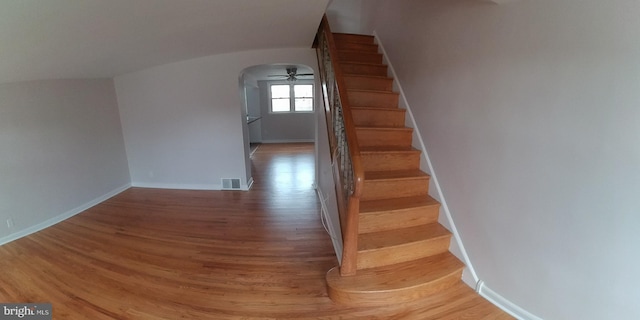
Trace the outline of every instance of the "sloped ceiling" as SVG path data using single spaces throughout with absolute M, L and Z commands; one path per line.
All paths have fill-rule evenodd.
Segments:
M 288 47 L 310 47 L 318 26 L 329 0 L 2 0 L 0 4 L 0 83 L 41 79 L 80 78 L 99 78 L 110 77 L 159 65 L 209 55 L 248 50 Z

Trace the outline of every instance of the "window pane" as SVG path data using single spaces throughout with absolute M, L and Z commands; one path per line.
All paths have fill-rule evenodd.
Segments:
M 272 99 L 272 112 L 289 112 L 290 110 L 290 100 L 288 99 Z
M 289 98 L 290 96 L 290 86 L 288 85 L 272 85 L 271 88 L 271 97 L 274 98 Z
M 296 98 L 301 97 L 313 97 L 313 85 L 295 85 L 294 88 L 294 93 Z
M 313 99 L 311 98 L 305 98 L 301 99 L 295 99 L 295 111 L 313 111 Z

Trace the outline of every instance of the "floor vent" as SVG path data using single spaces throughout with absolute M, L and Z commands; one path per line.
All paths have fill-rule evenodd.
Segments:
M 227 179 L 223 178 L 222 181 L 222 190 L 239 190 L 240 188 L 240 179 Z

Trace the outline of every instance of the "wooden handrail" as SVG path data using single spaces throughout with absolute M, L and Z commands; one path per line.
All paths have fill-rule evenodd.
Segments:
M 359 147 L 354 122 L 352 116 L 342 70 L 337 60 L 338 54 L 334 39 L 326 15 L 322 19 L 314 45 L 317 51 L 329 137 L 334 172 L 340 217 L 343 242 L 342 262 L 340 268 L 340 274 L 344 276 L 356 274 L 357 264 L 358 233 L 359 215 L 359 204 L 363 186 L 364 176 L 364 170 L 362 166 Z M 342 137 L 336 135 L 336 132 L 343 133 Z M 342 124 L 334 122 L 338 120 L 343 122 Z M 345 154 L 339 153 L 346 150 Z M 329 61 L 327 61 L 327 49 Z

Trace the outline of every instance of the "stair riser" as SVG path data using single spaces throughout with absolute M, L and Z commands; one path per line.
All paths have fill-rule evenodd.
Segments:
M 377 232 L 410 227 L 436 222 L 439 215 L 439 205 L 431 205 L 433 206 L 411 208 L 407 209 L 380 212 L 376 213 L 361 214 L 359 224 L 359 233 L 366 233 Z
M 404 146 L 408 147 L 411 146 L 412 140 L 412 131 L 408 130 L 378 130 L 367 128 L 366 129 L 360 128 L 356 128 L 358 142 L 361 147 L 378 146 Z
M 374 37 L 372 36 L 360 35 L 348 34 L 344 34 L 334 33 L 333 36 L 336 43 L 336 45 L 338 45 L 345 42 L 357 43 L 368 44 L 374 44 Z
M 338 50 L 355 51 L 363 52 L 368 53 L 378 53 L 378 46 L 374 44 L 368 44 L 353 42 L 346 42 L 342 41 L 344 42 L 336 42 L 336 46 Z
M 341 67 L 342 71 L 346 74 L 354 74 L 368 76 L 387 76 L 387 66 L 383 65 L 359 64 L 341 63 Z
M 418 259 L 446 252 L 449 248 L 451 235 L 448 236 L 405 244 L 398 246 L 392 246 L 368 251 L 358 252 L 357 269 L 365 269 L 379 267 Z
M 398 101 L 399 96 L 397 93 L 389 92 L 360 91 L 347 90 L 350 105 L 356 107 L 360 106 L 365 107 L 395 108 L 399 107 L 398 106 Z
M 462 268 L 459 271 L 437 280 L 407 289 L 404 289 L 400 292 L 395 291 L 381 292 L 376 291 L 366 292 L 359 291 L 353 292 L 337 290 L 331 286 L 328 286 L 328 294 L 331 300 L 342 304 L 361 307 L 400 304 L 417 300 L 450 288 L 459 283 L 462 275 Z
M 361 200 L 370 200 L 387 199 L 399 197 L 407 197 L 424 195 L 428 195 L 429 183 L 429 177 L 424 177 L 409 179 L 379 180 L 366 180 L 366 176 L 363 186 L 363 191 L 361 196 Z
M 373 110 L 352 108 L 352 116 L 356 126 L 367 127 L 387 127 L 402 128 L 405 124 L 405 110 L 397 109 L 391 109 L 387 110 L 383 109 Z
M 366 77 L 363 77 L 345 76 L 345 82 L 347 89 L 364 90 L 390 91 L 393 89 L 393 80 L 390 78 Z
M 349 61 L 350 62 L 366 63 L 377 64 L 382 64 L 383 59 L 381 54 L 377 53 L 370 53 L 355 51 L 339 51 L 338 56 L 340 61 L 345 62 Z
M 397 170 L 402 170 L 419 169 L 420 163 L 420 152 L 388 152 L 384 153 L 380 152 L 371 153 L 365 152 L 361 152 L 361 157 L 363 165 L 365 171 L 374 171 Z

